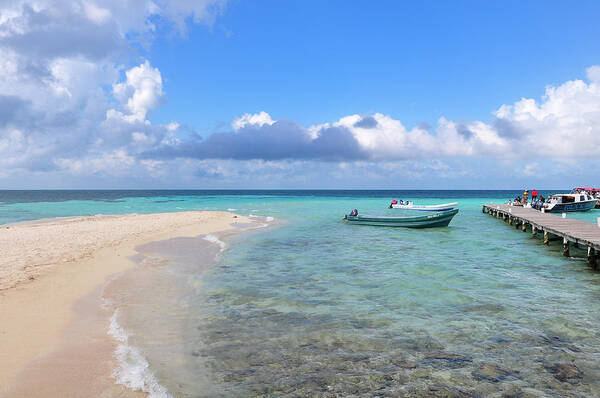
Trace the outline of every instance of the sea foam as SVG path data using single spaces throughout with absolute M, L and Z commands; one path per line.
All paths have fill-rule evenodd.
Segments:
M 108 334 L 120 343 L 115 350 L 115 355 L 120 366 L 112 372 L 112 376 L 116 381 L 117 384 L 123 385 L 135 391 L 142 391 L 148 393 L 148 398 L 174 398 L 168 392 L 166 388 L 159 383 L 150 369 L 149 364 L 145 357 L 140 353 L 138 349 L 128 344 L 128 334 L 121 325 L 117 322 L 118 310 L 116 310 L 111 318 Z
M 226 246 L 225 242 L 221 241 L 219 238 L 214 235 L 208 234 L 203 239 L 215 244 L 216 244 L 220 247 L 220 251 L 223 252 L 225 250 Z

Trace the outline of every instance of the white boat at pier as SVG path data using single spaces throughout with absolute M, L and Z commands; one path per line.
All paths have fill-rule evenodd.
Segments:
M 458 204 L 458 202 L 447 203 L 443 204 L 429 205 L 415 205 L 412 201 L 402 202 L 397 202 L 392 201 L 389 208 L 400 209 L 412 210 L 425 211 L 446 211 L 454 209 Z

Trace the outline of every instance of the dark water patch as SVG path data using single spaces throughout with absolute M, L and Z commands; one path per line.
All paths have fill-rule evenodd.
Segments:
M 448 398 L 480 398 L 483 396 L 477 392 L 471 391 L 457 387 L 445 385 L 433 384 L 434 385 L 422 386 L 411 386 L 398 392 L 396 396 L 400 397 L 413 398 L 431 397 Z
M 494 303 L 478 303 L 476 304 L 470 304 L 464 305 L 459 308 L 459 313 L 482 313 L 488 315 L 495 315 L 502 312 L 506 310 L 506 306 Z
M 425 355 L 422 361 L 422 364 L 432 366 L 437 368 L 450 369 L 461 368 L 466 366 L 472 362 L 472 358 L 462 355 L 453 353 L 439 352 L 433 352 Z

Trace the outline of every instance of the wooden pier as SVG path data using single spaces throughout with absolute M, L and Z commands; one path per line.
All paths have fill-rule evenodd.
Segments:
M 563 247 L 563 255 L 569 256 L 570 243 L 573 243 L 575 247 L 587 247 L 587 254 L 588 264 L 594 269 L 598 269 L 598 254 L 600 251 L 600 227 L 593 223 L 586 221 L 566 217 L 563 219 L 561 214 L 543 213 L 540 211 L 530 208 L 526 208 L 504 204 L 492 204 L 483 205 L 482 211 L 497 218 L 501 218 L 510 225 L 525 232 L 530 231 L 534 236 L 538 233 L 543 233 L 544 237 L 544 244 L 548 245 L 552 237 L 555 236 L 562 239 Z

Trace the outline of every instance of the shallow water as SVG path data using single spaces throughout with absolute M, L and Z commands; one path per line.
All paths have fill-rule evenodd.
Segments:
M 119 198 L 119 202 L 79 200 L 70 205 L 66 202 L 4 204 L 27 212 L 55 206 L 68 216 L 88 212 L 174 211 L 181 209 L 234 209 L 237 213 L 276 217 L 288 221 L 275 228 L 234 238 L 225 252 L 202 237 L 143 248 L 147 263 L 120 290 L 135 302 L 119 312 L 119 322 L 132 337 L 128 340 L 147 360 L 155 379 L 174 396 L 504 396 L 600 396 L 600 274 L 588 270 L 585 259 L 575 250 L 572 258 L 563 258 L 559 241 L 543 247 L 541 237 L 535 238 L 481 212 L 481 204 L 515 197 L 517 192 L 430 192 L 326 194 L 318 192 L 307 194 L 201 195 Z M 340 216 L 356 207 L 363 213 L 397 214 L 385 207 L 393 197 L 428 203 L 459 201 L 461 211 L 447 228 L 415 230 L 345 225 Z M 599 210 L 570 216 L 596 221 Z M 219 257 L 214 267 L 204 260 Z

